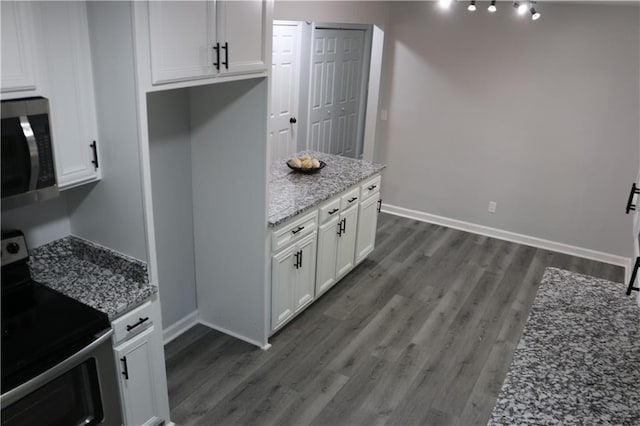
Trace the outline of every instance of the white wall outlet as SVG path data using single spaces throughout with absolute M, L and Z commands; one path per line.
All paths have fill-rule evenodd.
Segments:
M 380 114 L 380 120 L 383 121 L 387 121 L 388 119 L 388 111 L 385 109 L 381 109 Z
M 497 204 L 495 201 L 490 201 L 488 206 L 488 210 L 490 213 L 494 213 L 496 212 Z

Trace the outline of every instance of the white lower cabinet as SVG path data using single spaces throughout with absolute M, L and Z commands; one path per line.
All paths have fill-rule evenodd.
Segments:
M 356 237 L 358 214 L 358 205 L 353 205 L 340 214 L 341 228 L 337 234 L 338 240 L 336 267 L 336 280 L 338 280 L 351 271 L 355 265 L 355 255 Z
M 379 193 L 378 193 L 364 201 L 359 205 L 358 218 L 357 242 L 356 246 L 355 259 L 356 264 L 358 264 L 368 256 L 375 249 L 375 240 L 377 227 L 378 205 L 380 199 L 379 197 Z
M 114 354 L 118 369 L 124 425 L 158 425 L 169 421 L 169 412 L 165 365 L 161 331 L 156 325 L 159 321 L 157 301 L 146 303 L 112 322 L 112 327 L 114 331 Z
M 272 331 L 278 329 L 334 285 L 372 252 L 375 246 L 380 180 L 381 175 L 377 174 L 359 186 L 352 187 L 324 202 L 317 210 L 277 228 L 272 234 L 272 300 L 271 323 Z M 305 237 L 304 233 L 314 232 Z
M 317 236 L 314 232 L 272 256 L 272 317 L 271 321 L 272 331 L 283 325 L 296 313 L 300 311 L 313 301 L 314 297 L 316 262 L 316 252 Z
M 336 262 L 338 247 L 338 239 L 337 235 L 339 228 L 340 219 L 337 215 L 326 223 L 319 226 L 318 233 L 318 247 L 317 262 L 316 285 L 316 296 L 319 296 L 333 286 L 336 282 Z

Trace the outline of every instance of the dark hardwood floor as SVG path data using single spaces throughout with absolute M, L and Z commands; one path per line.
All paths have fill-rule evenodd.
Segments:
M 378 425 L 487 424 L 545 268 L 553 266 L 614 281 L 623 281 L 623 268 L 384 214 L 380 214 L 376 250 L 357 268 L 271 339 L 272 348 L 266 351 L 202 326 L 196 326 L 165 347 L 172 421 L 180 425 Z

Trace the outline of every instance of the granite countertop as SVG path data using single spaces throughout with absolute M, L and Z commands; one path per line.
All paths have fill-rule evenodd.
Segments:
M 339 193 L 381 171 L 386 166 L 361 160 L 312 151 L 295 154 L 296 157 L 305 153 L 326 163 L 325 167 L 317 173 L 311 174 L 306 174 L 293 171 L 287 165 L 284 159 L 273 162 L 271 166 L 271 175 L 269 181 L 269 196 L 268 227 L 276 227 L 289 219 L 313 207 Z
M 140 261 L 74 236 L 68 236 L 32 250 L 29 265 L 33 279 L 72 298 L 107 314 L 110 321 L 141 304 L 157 291 L 157 287 L 149 283 L 146 264 Z

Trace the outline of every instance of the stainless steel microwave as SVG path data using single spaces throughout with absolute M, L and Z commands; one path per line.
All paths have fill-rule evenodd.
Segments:
M 3 210 L 50 198 L 58 195 L 58 191 L 56 179 L 54 155 L 50 126 L 49 113 L 49 103 L 46 98 L 36 97 L 2 101 L 0 106 L 1 124 L 1 201 Z

